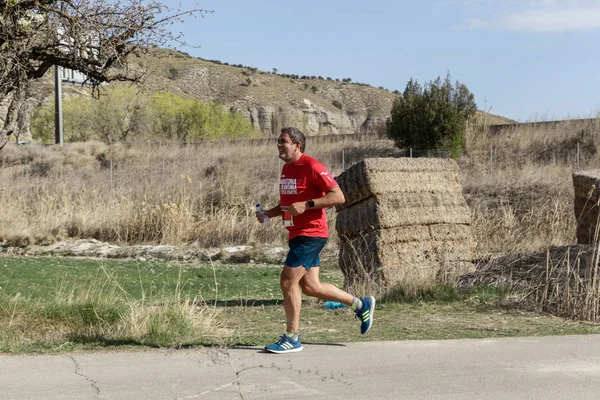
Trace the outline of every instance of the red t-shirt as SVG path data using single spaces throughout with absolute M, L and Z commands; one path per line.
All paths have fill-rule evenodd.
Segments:
M 280 206 L 288 206 L 296 202 L 306 201 L 323 197 L 328 192 L 339 185 L 333 178 L 325 166 L 315 159 L 304 154 L 297 161 L 283 166 L 280 181 Z M 293 217 L 293 226 L 286 227 L 289 232 L 289 239 L 302 235 L 311 237 L 328 238 L 328 229 L 325 210 L 320 208 L 318 209 L 308 209 L 303 213 Z

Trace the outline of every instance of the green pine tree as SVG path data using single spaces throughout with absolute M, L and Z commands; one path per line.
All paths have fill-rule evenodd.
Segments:
M 469 91 L 465 85 L 457 81 L 452 85 L 449 73 L 443 81 L 440 77 L 421 86 L 417 81 L 412 79 L 408 82 L 403 94 L 396 99 L 393 104 L 390 117 L 387 122 L 387 135 L 394 140 L 398 147 L 409 147 L 422 150 L 433 149 L 450 152 L 455 159 L 462 152 L 463 134 L 467 121 L 474 116 L 477 109 L 473 94 Z

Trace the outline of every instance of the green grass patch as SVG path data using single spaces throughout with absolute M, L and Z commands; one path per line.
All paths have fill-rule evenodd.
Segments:
M 457 287 L 449 284 L 439 284 L 431 287 L 426 290 L 421 290 L 414 294 L 406 294 L 399 290 L 393 290 L 383 295 L 380 301 L 387 303 L 401 303 L 416 304 L 424 302 L 438 304 L 448 304 L 460 302 L 465 302 L 473 305 L 482 304 L 494 303 L 511 295 L 511 288 L 484 286 L 474 287 L 467 291 L 458 289 Z
M 280 266 L 257 264 L 194 264 L 113 260 L 91 260 L 64 258 L 0 257 L 0 352 L 52 352 L 76 349 L 90 349 L 142 347 L 228 345 L 264 345 L 276 339 L 285 328 L 285 318 L 279 286 Z M 409 297 L 399 292 L 389 293 L 378 300 L 374 326 L 367 336 L 360 335 L 358 321 L 349 309 L 325 310 L 320 300 L 305 297 L 301 318 L 301 336 L 306 343 L 326 343 L 379 340 L 446 339 L 600 333 L 599 325 L 564 320 L 550 316 L 521 310 L 507 302 L 512 293 L 498 288 L 480 287 L 465 293 L 445 284 Z M 322 265 L 321 280 L 342 286 L 343 274 L 332 263 Z
M 24 257 L 0 257 L 0 290 L 7 295 L 46 301 L 55 299 L 58 294 L 67 294 L 73 291 L 80 292 L 90 286 L 107 279 L 113 282 L 129 298 L 135 299 L 178 292 L 185 298 L 202 298 L 208 302 L 216 300 L 253 299 L 270 299 L 281 298 L 278 282 L 280 271 L 280 266 L 268 265 L 187 264 L 160 262 L 145 262 L 114 260 L 96 260 L 65 258 Z
M 583 334 L 600 334 L 600 326 L 589 323 L 565 320 L 548 315 L 498 307 L 487 307 L 483 309 L 473 309 L 468 303 L 460 302 L 449 304 L 423 303 L 419 304 L 399 303 L 377 303 L 373 327 L 367 335 L 361 335 L 359 331 L 360 324 L 349 309 L 324 310 L 320 304 L 308 302 L 303 305 L 300 323 L 300 329 L 303 343 L 313 344 L 343 343 L 361 341 L 413 340 L 445 340 L 449 339 L 514 337 Z M 232 345 L 264 345 L 274 341 L 285 329 L 284 311 L 282 307 L 269 306 L 264 308 L 250 307 L 225 310 L 221 317 L 235 321 L 235 333 L 225 342 Z

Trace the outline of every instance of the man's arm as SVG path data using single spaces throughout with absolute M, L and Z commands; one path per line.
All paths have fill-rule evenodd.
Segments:
M 279 202 L 276 206 L 266 211 L 267 214 L 269 218 L 277 217 L 278 216 L 282 216 L 283 212 L 281 209 L 280 204 Z
M 322 198 L 312 199 L 314 203 L 314 208 L 327 208 L 331 207 L 336 206 L 345 202 L 345 198 L 343 193 L 339 186 L 336 186 L 326 193 Z M 294 203 L 288 208 L 288 212 L 293 216 L 304 213 L 308 208 L 308 201 L 303 202 L 298 202 Z
M 336 206 L 345 203 L 345 198 L 343 193 L 339 186 L 333 188 L 322 197 L 317 199 L 312 199 L 314 203 L 314 208 L 327 208 Z

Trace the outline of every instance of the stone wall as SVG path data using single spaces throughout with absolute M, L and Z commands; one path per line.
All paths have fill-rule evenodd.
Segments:
M 582 171 L 573 173 L 574 195 L 574 210 L 577 223 L 576 234 L 578 244 L 590 244 L 594 243 L 595 231 L 598 224 L 598 220 L 600 196 L 600 170 L 592 170 L 590 171 Z
M 458 165 L 452 160 L 419 158 L 374 158 L 364 160 L 348 169 L 336 179 L 346 196 L 346 203 L 337 208 L 339 213 L 336 222 L 336 229 L 340 238 L 340 248 L 339 263 L 345 277 L 345 286 L 349 289 L 366 281 L 374 282 L 381 290 L 400 289 L 406 293 L 411 293 L 429 286 L 433 283 L 450 279 L 474 270 L 472 262 L 475 244 L 472 238 L 470 224 L 470 212 L 463 196 Z

